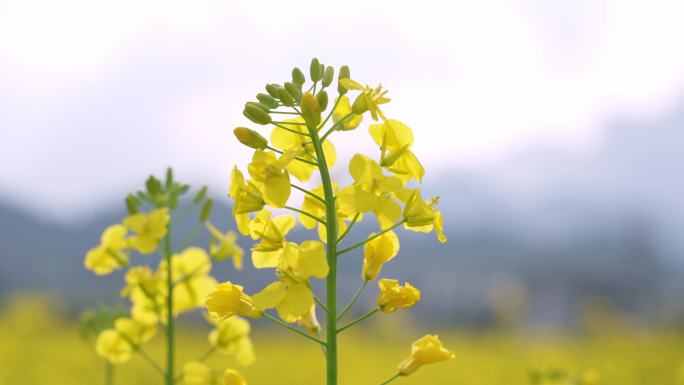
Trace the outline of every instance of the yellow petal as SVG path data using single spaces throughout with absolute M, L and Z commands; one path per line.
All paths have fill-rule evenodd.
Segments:
M 278 305 L 284 300 L 286 293 L 285 285 L 282 281 L 277 281 L 270 284 L 260 292 L 254 295 L 252 298 L 255 307 L 259 310 L 263 310 L 276 307 Z

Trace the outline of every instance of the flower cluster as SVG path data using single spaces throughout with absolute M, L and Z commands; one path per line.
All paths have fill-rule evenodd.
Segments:
M 336 87 L 337 95 L 332 103 L 328 93 L 332 88 L 335 70 L 313 58 L 309 69 L 311 84 L 307 86 L 305 74 L 299 68 L 293 68 L 291 81 L 266 85 L 265 92 L 256 95 L 256 101 L 246 102 L 243 114 L 253 123 L 268 127 L 269 133 L 263 135 L 252 128 L 238 127 L 233 131 L 239 142 L 254 150 L 250 163 L 245 168 L 233 167 L 228 195 L 233 201 L 232 212 L 240 234 L 252 237 L 251 262 L 256 269 L 273 269 L 276 280 L 251 296 L 238 284 L 225 282 L 215 287 L 206 300 L 207 309 L 214 318 L 226 322 L 240 315 L 256 319 L 263 317 L 321 344 L 326 355 L 328 385 L 337 385 L 337 336 L 344 330 L 379 312 L 389 313 L 414 306 L 420 299 L 420 291 L 408 283 L 400 284 L 396 279 L 380 278 L 376 309 L 342 326 L 337 326 L 370 282 L 381 276 L 383 266 L 398 255 L 401 243 L 394 230 L 400 227 L 413 232 L 434 232 L 441 243 L 446 242 L 441 212 L 437 209 L 438 198 L 425 199 L 418 185 L 424 177 L 425 170 L 412 149 L 414 137 L 411 127 L 397 120 L 388 118 L 382 108 L 390 101 L 383 87 L 364 86 L 352 79 L 347 65 L 340 68 Z M 338 313 L 336 272 L 339 256 L 363 247 L 363 264 L 360 289 L 343 310 Z M 380 148 L 376 155 L 353 154 L 348 160 L 341 158 L 331 140 L 334 133 L 358 130 L 365 118 L 373 120 L 368 127 L 369 138 Z M 411 357 L 401 364 L 395 377 L 410 374 L 422 365 L 454 357 L 452 353 L 443 349 L 438 337 L 428 335 L 414 343 Z M 343 248 L 343 242 L 353 226 L 369 215 L 374 216 L 380 229 L 357 243 Z M 331 180 L 330 170 L 340 161 L 344 161 L 352 182 L 347 186 Z M 316 230 L 316 238 L 297 243 L 287 238 L 298 221 L 307 230 Z M 326 280 L 325 301 L 314 294 L 312 280 Z M 317 313 L 321 307 L 326 318 L 325 329 L 319 325 Z M 301 204 L 292 203 L 300 198 L 295 192 L 304 193 Z M 270 314 L 269 309 L 275 309 L 278 318 Z
M 174 319 L 182 314 L 203 309 L 206 297 L 217 287 L 217 281 L 211 276 L 212 264 L 231 258 L 236 268 L 242 268 L 243 251 L 236 243 L 237 235 L 231 231 L 224 233 L 208 220 L 213 202 L 206 195 L 206 188 L 201 188 L 184 211 L 175 216 L 180 196 L 189 190 L 189 186 L 175 182 L 170 169 L 164 183 L 153 177 L 147 180 L 146 190 L 128 196 L 126 202 L 129 214 L 121 223 L 110 226 L 102 234 L 100 244 L 87 252 L 84 266 L 98 275 L 106 275 L 125 268 L 124 285 L 119 294 L 130 301 L 130 314 L 120 315 L 97 326 L 96 353 L 113 365 L 120 365 L 128 361 L 136 353 L 141 354 L 166 380 L 167 384 L 176 383 L 179 378 L 185 384 L 209 385 L 219 376 L 201 360 L 186 363 L 179 374 L 174 369 L 174 346 L 173 337 Z M 210 352 L 233 356 L 239 365 L 250 365 L 254 360 L 254 351 L 250 337 L 251 328 L 246 320 L 236 317 L 224 320 L 218 320 L 207 315 L 207 319 L 213 328 L 209 335 Z M 208 250 L 190 245 L 193 237 L 189 237 L 174 251 L 171 235 L 173 227 L 187 216 L 195 207 L 201 207 L 196 228 L 206 227 L 211 237 Z M 164 370 L 143 349 L 143 345 L 155 337 L 160 326 L 167 340 L 167 366 Z M 224 375 L 226 384 L 246 384 L 241 375 L 230 368 Z M 139 264 L 134 264 L 136 252 L 143 255 Z M 153 254 L 159 255 L 154 266 Z

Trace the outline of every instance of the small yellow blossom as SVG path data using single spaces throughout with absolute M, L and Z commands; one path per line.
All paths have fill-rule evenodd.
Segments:
M 411 355 L 399 365 L 399 373 L 404 376 L 407 376 L 414 372 L 423 365 L 434 363 L 454 358 L 455 357 L 454 353 L 444 348 L 437 335 L 426 335 L 412 344 L 412 348 Z
M 244 235 L 248 235 L 249 213 L 261 210 L 265 203 L 261 192 L 257 186 L 250 182 L 245 182 L 243 174 L 238 170 L 236 165 L 231 174 L 231 181 L 229 191 L 229 196 L 234 202 L 232 211 L 236 221 L 239 232 Z
M 115 329 L 124 339 L 135 347 L 139 346 L 144 343 L 152 339 L 156 335 L 157 329 L 155 325 L 147 325 L 130 318 L 124 317 L 116 320 L 114 326 Z
M 412 178 L 420 183 L 425 173 L 424 168 L 410 149 L 414 139 L 411 128 L 397 120 L 389 119 L 380 124 L 374 124 L 370 125 L 369 130 L 372 138 L 381 149 L 381 166 L 385 167 L 401 180 L 405 184 Z
M 223 384 L 221 385 L 247 385 L 247 383 L 244 377 L 238 372 L 232 369 L 226 369 L 223 376 Z
M 172 277 L 174 282 L 173 297 L 173 305 L 175 314 L 191 311 L 203 305 L 204 300 L 211 292 L 217 283 L 215 279 L 209 275 L 212 266 L 210 258 L 202 248 L 196 247 L 190 247 L 171 257 L 172 269 Z M 160 264 L 159 273 L 162 281 L 166 281 L 167 268 L 165 259 Z
M 386 119 L 379 107 L 382 104 L 388 103 L 390 99 L 385 97 L 387 91 L 382 89 L 381 85 L 375 88 L 372 88 L 368 86 L 364 86 L 351 79 L 347 78 L 345 79 L 340 79 L 340 84 L 345 88 L 349 90 L 360 90 L 361 92 L 355 100 L 352 106 L 352 110 L 354 113 L 361 114 L 367 111 L 371 113 L 372 118 L 377 121 L 379 117 Z
M 409 230 L 428 233 L 434 229 L 437 235 L 439 242 L 444 243 L 448 240 L 444 234 L 442 213 L 434 208 L 438 202 L 438 198 L 432 198 L 425 202 L 421 197 L 419 189 L 414 189 L 406 202 L 403 212 L 404 219 L 406 220 L 404 227 Z
M 210 385 L 212 381 L 212 372 L 210 368 L 205 364 L 200 362 L 192 361 L 184 364 L 182 370 L 182 385 Z
M 362 275 L 364 280 L 370 281 L 375 279 L 380 272 L 384 264 L 395 257 L 398 254 L 400 246 L 399 240 L 396 234 L 392 231 L 389 231 L 364 244 L 364 254 L 363 271 Z
M 160 208 L 148 213 L 140 213 L 134 214 L 124 219 L 123 224 L 136 234 L 130 238 L 130 246 L 143 254 L 149 254 L 155 251 L 160 241 L 167 233 L 167 227 L 170 220 L 170 215 L 167 208 Z
M 275 153 L 261 150 L 256 150 L 253 156 L 252 161 L 248 166 L 249 173 L 252 178 L 254 183 L 260 190 L 266 203 L 274 207 L 281 208 L 286 204 L 291 192 L 291 188 L 289 175 L 285 168 L 292 159 L 292 157 L 283 155 L 280 159 L 276 158 Z
M 261 210 L 249 224 L 250 236 L 255 240 L 260 240 L 260 242 L 252 248 L 252 260 L 255 268 L 272 268 L 277 266 L 284 249 L 287 242 L 285 237 L 296 224 L 295 218 L 289 215 L 271 217 L 271 212 L 267 210 Z
M 243 318 L 237 316 L 233 316 L 223 320 L 216 320 L 208 316 L 209 321 L 216 327 L 211 331 L 208 338 L 211 346 L 215 348 L 219 353 L 234 356 L 240 365 L 247 366 L 254 362 L 255 356 L 252 342 L 249 336 L 251 329 L 249 322 Z
M 285 121 L 279 125 L 286 127 L 287 129 L 278 126 L 274 127 L 271 136 L 271 141 L 274 147 L 283 151 L 298 149 L 298 157 L 315 163 L 315 150 L 308 136 L 302 135 L 296 133 L 308 134 L 307 128 L 302 125 L 287 123 L 303 123 L 304 119 L 299 117 Z M 299 160 L 295 160 L 288 163 L 286 167 L 287 171 L 301 181 L 305 182 L 310 179 L 317 166 Z M 333 144 L 329 141 L 323 141 L 322 146 L 328 167 L 332 167 L 336 160 L 336 153 Z
M 119 365 L 125 363 L 132 357 L 133 351 L 133 347 L 114 329 L 106 329 L 99 334 L 96 343 L 96 353 L 101 357 L 107 360 L 114 365 Z
M 109 227 L 102 233 L 100 245 L 90 250 L 86 255 L 84 264 L 87 269 L 91 270 L 98 275 L 106 275 L 117 269 L 127 265 L 129 261 L 129 256 L 127 248 L 127 242 L 126 238 L 127 230 L 123 225 L 114 225 Z
M 233 231 L 228 231 L 227 233 L 223 233 L 210 223 L 207 221 L 206 226 L 212 236 L 212 239 L 210 245 L 210 254 L 213 259 L 220 261 L 228 258 L 232 258 L 234 267 L 239 270 L 241 270 L 243 265 L 243 257 L 244 253 L 242 248 L 236 244 L 237 236 Z
M 339 123 L 337 130 L 343 131 L 347 131 L 352 130 L 358 127 L 362 120 L 363 116 L 359 114 L 349 115 L 353 113 L 352 112 L 350 102 L 347 96 L 341 96 L 337 102 L 337 105 L 334 110 L 332 116 L 334 123 Z M 346 117 L 345 121 L 341 123 L 341 121 Z
M 260 318 L 261 312 L 255 308 L 251 297 L 244 293 L 242 286 L 233 284 L 229 281 L 216 286 L 212 293 L 208 296 L 205 302 L 208 311 L 211 316 L 219 320 L 228 318 L 234 315 L 240 315 L 256 319 Z
M 419 290 L 408 283 L 405 283 L 404 286 L 399 285 L 398 280 L 386 279 L 381 279 L 378 283 L 380 290 L 377 301 L 378 308 L 385 313 L 390 313 L 395 311 L 400 308 L 409 308 L 415 305 L 420 299 L 421 294 Z

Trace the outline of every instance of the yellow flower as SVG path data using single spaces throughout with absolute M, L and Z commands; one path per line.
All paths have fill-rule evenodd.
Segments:
M 352 111 L 349 99 L 345 96 L 341 96 L 338 101 L 332 116 L 334 124 L 343 121 L 341 120 L 353 112 Z M 338 126 L 337 130 L 343 131 L 347 131 L 352 130 L 358 127 L 362 120 L 363 116 L 359 114 L 355 114 L 350 116 L 343 122 Z
M 129 269 L 125 276 L 125 285 L 121 292 L 121 297 L 127 297 L 131 295 L 134 290 L 141 290 L 149 295 L 153 295 L 158 293 L 160 283 L 158 277 L 155 276 L 150 268 L 146 266 L 136 266 Z
M 96 343 L 96 353 L 101 357 L 108 360 L 111 363 L 115 365 L 119 365 L 128 361 L 131 357 L 133 353 L 133 348 L 115 329 L 106 329 L 99 334 Z
M 123 224 L 136 234 L 130 238 L 130 246 L 143 254 L 149 254 L 155 251 L 159 242 L 167 233 L 167 226 L 170 220 L 170 215 L 167 208 L 160 208 L 148 213 L 142 213 L 134 214 L 124 219 Z
M 420 299 L 420 291 L 406 282 L 402 287 L 397 280 L 385 279 L 381 279 L 378 283 L 380 290 L 377 301 L 378 308 L 385 313 L 390 313 L 395 311 L 400 308 L 409 308 L 415 305 Z
M 232 369 L 226 369 L 224 373 L 223 380 L 223 385 L 247 385 L 247 383 L 245 379 L 241 374 L 236 371 Z
M 235 316 L 219 321 L 208 316 L 209 321 L 216 327 L 209 333 L 209 341 L 210 345 L 216 348 L 219 353 L 227 355 L 233 355 L 240 365 L 247 366 L 254 362 L 255 358 L 252 341 L 249 336 L 251 329 L 249 322 L 243 318 L 238 316 Z
M 139 345 L 152 339 L 156 332 L 156 328 L 152 326 L 144 325 L 128 318 L 121 318 L 116 320 L 114 328 L 105 330 L 100 333 L 96 342 L 96 353 L 113 364 L 118 365 L 127 362 Z
M 208 222 L 207 221 L 206 226 L 212 236 L 212 239 L 210 243 L 210 254 L 213 259 L 220 261 L 230 257 L 233 261 L 234 267 L 239 270 L 241 270 L 243 265 L 243 249 L 236 244 L 237 236 L 233 231 L 229 231 L 225 234 L 218 230 L 215 226 Z
M 402 188 L 402 183 L 398 178 L 384 175 L 380 166 L 374 161 L 368 157 L 357 153 L 350 161 L 349 170 L 355 181 L 353 185 L 342 189 L 338 195 L 337 201 L 340 206 L 340 210 L 345 213 L 363 213 L 373 211 L 376 216 L 381 227 L 386 228 L 394 224 L 401 215 L 401 207 L 392 199 L 392 193 Z
M 289 173 L 284 169 L 293 158 L 289 156 L 284 155 L 277 159 L 274 153 L 261 150 L 256 150 L 253 156 L 252 161 L 248 166 L 249 173 L 255 184 L 260 190 L 266 203 L 271 206 L 280 208 L 284 206 L 289 198 L 291 191 Z
M 249 213 L 261 210 L 265 203 L 259 188 L 250 182 L 245 182 L 243 174 L 238 170 L 236 165 L 231 174 L 231 182 L 229 190 L 229 195 L 234 201 L 232 212 L 236 220 L 238 231 L 244 235 L 249 235 L 248 223 L 249 225 Z
M 379 107 L 382 104 L 388 103 L 391 99 L 385 97 L 387 91 L 382 89 L 381 85 L 375 88 L 372 88 L 366 85 L 365 87 L 351 79 L 348 78 L 344 79 L 340 79 L 340 84 L 345 88 L 349 90 L 358 90 L 362 91 L 355 100 L 352 106 L 352 110 L 354 113 L 361 114 L 367 111 L 370 111 L 372 118 L 377 121 L 379 116 L 385 119 L 383 114 Z
M 315 163 L 315 150 L 309 137 L 295 133 L 298 132 L 308 134 L 307 128 L 302 125 L 287 123 L 303 123 L 305 119 L 298 117 L 293 119 L 287 120 L 280 125 L 294 131 L 289 131 L 281 127 L 275 126 L 271 135 L 271 141 L 273 146 L 281 150 L 286 151 L 296 149 L 299 157 Z M 301 181 L 305 182 L 310 179 L 316 167 L 315 165 L 303 162 L 298 160 L 295 160 L 288 163 L 286 167 L 287 171 Z M 333 145 L 328 139 L 322 143 L 322 146 L 326 161 L 329 168 L 333 166 L 336 160 L 336 153 Z
M 434 229 L 437 235 L 439 242 L 444 243 L 448 240 L 444 234 L 442 214 L 434 208 L 438 202 L 438 198 L 432 198 L 427 201 L 422 200 L 420 189 L 414 189 L 406 202 L 403 212 L 404 219 L 406 220 L 404 227 L 409 230 L 428 233 Z
M 212 372 L 210 368 L 205 364 L 200 362 L 191 361 L 184 364 L 182 371 L 182 385 L 210 385 L 212 378 Z
M 381 165 L 391 171 L 405 184 L 412 178 L 420 183 L 426 171 L 410 149 L 414 139 L 411 128 L 397 120 L 389 119 L 380 124 L 373 124 L 369 126 L 369 131 L 373 139 L 381 149 Z
M 261 241 L 252 248 L 252 260 L 255 268 L 272 268 L 277 266 L 286 244 L 287 243 L 285 237 L 296 224 L 294 217 L 287 215 L 272 217 L 270 211 L 262 209 L 250 223 L 249 228 L 252 239 Z
M 204 299 L 210 294 L 217 283 L 215 279 L 209 275 L 212 266 L 210 258 L 203 249 L 196 247 L 191 247 L 171 257 L 172 269 L 172 276 L 174 283 L 173 295 L 174 309 L 175 314 L 191 311 L 202 306 Z M 159 273 L 162 281 L 166 282 L 166 261 L 161 261 L 159 269 Z
M 426 335 L 412 344 L 412 348 L 411 355 L 399 365 L 399 373 L 404 376 L 410 375 L 423 365 L 434 363 L 454 358 L 455 357 L 454 353 L 442 347 L 443 346 L 437 335 Z
M 279 276 L 281 280 L 268 285 L 264 290 L 254 295 L 254 304 L 257 309 L 262 310 L 276 308 L 280 317 L 285 321 L 291 323 L 307 315 L 315 301 L 308 282 L 311 277 L 322 279 L 327 276 L 329 268 L 327 262 L 324 248 L 322 243 L 317 241 L 305 241 L 299 246 L 292 242 L 288 242 L 277 267 Z
M 384 264 L 395 257 L 398 254 L 400 246 L 398 237 L 393 231 L 389 231 L 364 244 L 364 251 L 363 274 L 363 279 L 369 281 L 374 280 L 380 272 Z
M 112 225 L 103 232 L 100 245 L 87 252 L 84 263 L 85 267 L 98 275 L 106 275 L 117 269 L 127 265 L 129 261 L 129 256 L 127 248 L 127 242 L 126 238 L 127 230 L 123 225 Z
M 255 308 L 251 297 L 244 293 L 242 286 L 233 284 L 229 281 L 216 286 L 212 293 L 208 296 L 205 302 L 208 311 L 211 316 L 217 319 L 225 319 L 235 315 L 240 315 L 256 319 L 260 318 L 261 312 Z
M 307 194 L 304 198 L 302 206 L 302 210 L 311 214 L 325 221 L 327 217 L 326 214 L 326 207 L 321 201 L 312 196 Z M 318 226 L 318 234 L 321 241 L 327 242 L 327 234 L 326 225 L 325 225 L 306 215 L 300 213 L 299 216 L 300 223 L 306 228 L 310 230 L 317 226 Z M 347 226 L 345 220 L 345 219 L 349 219 L 356 213 L 345 213 L 339 209 L 339 205 L 336 201 L 338 224 L 338 234 L 339 234 L 345 231 Z M 322 185 L 310 191 L 320 197 L 323 197 L 324 194 Z M 337 183 L 332 183 L 333 192 L 336 193 L 338 188 Z M 358 220 L 362 218 L 361 216 Z

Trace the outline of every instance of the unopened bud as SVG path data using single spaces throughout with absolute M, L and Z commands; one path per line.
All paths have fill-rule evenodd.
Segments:
M 323 111 L 327 109 L 329 99 L 328 96 L 327 92 L 325 90 L 321 90 L 317 95 L 316 98 L 318 102 L 320 110 Z
M 260 93 L 256 95 L 259 102 L 265 105 L 269 108 L 272 109 L 276 109 L 278 106 L 278 102 L 275 98 L 268 94 Z
M 312 94 L 308 93 L 304 93 L 301 98 L 300 104 L 302 115 L 308 127 L 312 128 L 316 128 L 320 124 L 321 118 L 321 111 L 320 106 L 316 98 Z
M 278 98 L 278 89 L 282 87 L 281 86 L 277 84 L 267 84 L 265 87 L 269 95 L 270 95 L 275 98 Z
M 311 79 L 314 83 L 320 80 L 322 76 L 322 72 L 321 69 L 320 64 L 317 58 L 313 58 L 310 65 L 310 73 Z
M 303 73 L 299 68 L 295 67 L 292 71 L 292 75 L 293 83 L 300 85 L 304 84 L 305 82 L 305 77 Z
M 201 208 L 199 217 L 201 222 L 205 222 L 208 220 L 212 210 L 213 206 L 213 201 L 210 197 L 204 203 Z
M 256 149 L 264 149 L 267 147 L 268 141 L 262 136 L 257 132 L 248 128 L 242 127 L 238 127 L 234 129 L 234 134 L 239 141 L 243 144 L 251 148 Z
M 281 101 L 283 105 L 290 107 L 294 105 L 294 99 L 292 95 L 287 91 L 283 88 L 282 87 L 278 89 L 278 99 Z
M 345 79 L 349 79 L 350 77 L 350 70 L 348 66 L 347 65 L 343 65 L 340 69 L 338 77 L 338 94 L 343 95 L 347 93 L 347 89 L 343 86 L 339 80 Z
M 285 89 L 294 99 L 298 99 L 300 93 L 300 89 L 294 84 L 290 82 L 287 82 L 283 84 Z
M 250 102 L 245 105 L 245 109 L 243 111 L 243 115 L 253 122 L 258 124 L 265 125 L 271 123 L 271 118 L 269 114 L 262 108 L 256 103 Z
M 333 67 L 329 66 L 325 69 L 325 70 L 322 77 L 322 83 L 323 87 L 328 87 L 332 82 L 334 78 L 334 71 Z
M 138 213 L 138 211 L 139 201 L 131 194 L 130 194 L 125 198 L 125 203 L 128 213 L 131 215 Z

